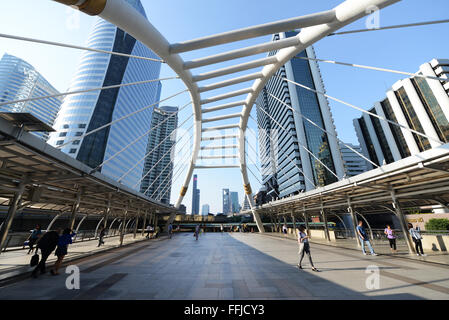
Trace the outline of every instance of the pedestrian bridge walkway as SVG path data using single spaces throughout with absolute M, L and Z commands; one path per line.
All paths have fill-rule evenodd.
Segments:
M 43 275 L 36 279 L 29 278 L 0 287 L 0 299 L 191 299 L 449 299 L 449 267 L 440 265 L 396 258 L 384 255 L 376 256 L 363 256 L 360 252 L 315 243 L 311 244 L 313 262 L 320 272 L 312 272 L 307 259 L 303 261 L 303 270 L 298 270 L 298 247 L 295 241 L 266 235 L 242 233 L 203 233 L 198 241 L 189 233 L 180 233 L 171 239 L 163 238 L 157 240 L 141 241 L 131 245 L 111 250 L 102 254 L 74 262 L 80 269 L 80 290 L 68 290 L 65 285 L 67 275 L 62 271 L 59 276 Z M 378 286 L 366 269 L 379 270 Z

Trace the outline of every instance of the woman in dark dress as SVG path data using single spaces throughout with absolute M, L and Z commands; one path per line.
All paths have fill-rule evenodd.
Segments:
M 59 275 L 58 270 L 63 260 L 65 255 L 67 254 L 68 246 L 70 244 L 72 244 L 72 239 L 76 234 L 71 232 L 73 231 L 69 228 L 65 228 L 61 236 L 60 235 L 55 253 L 55 254 L 58 258 L 56 262 L 55 263 L 54 268 L 50 271 L 52 275 Z

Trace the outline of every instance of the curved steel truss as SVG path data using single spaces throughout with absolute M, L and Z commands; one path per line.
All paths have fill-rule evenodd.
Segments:
M 247 171 L 245 145 L 245 135 L 251 110 L 259 94 L 269 79 L 287 62 L 309 46 L 356 20 L 372 13 L 373 8 L 382 9 L 401 0 L 347 0 L 331 10 L 313 14 L 232 31 L 174 44 L 170 44 L 158 30 L 143 16 L 124 0 L 54 0 L 64 4 L 73 6 L 90 15 L 97 15 L 119 27 L 150 48 L 173 69 L 188 89 L 192 100 L 194 119 L 194 145 L 190 165 L 175 207 L 179 207 L 185 195 L 195 168 L 207 168 L 196 166 L 202 142 L 212 139 L 204 136 L 202 132 L 226 129 L 236 130 L 235 134 L 226 136 L 216 136 L 217 140 L 229 137 L 238 138 L 239 164 L 243 180 L 244 188 L 260 233 L 264 231 L 260 218 L 254 209 L 253 197 Z M 301 28 L 297 36 L 225 52 L 218 48 L 215 55 L 184 61 L 179 54 L 196 50 L 296 29 Z M 195 74 L 190 70 L 212 65 L 275 50 L 277 51 L 276 55 L 202 73 Z M 240 83 L 250 83 L 246 89 L 232 91 L 209 98 L 202 98 L 203 93 L 232 86 Z M 199 82 L 261 67 L 259 71 L 202 86 L 198 86 Z M 242 112 L 213 117 L 208 117 L 210 113 L 242 106 Z M 236 124 L 204 128 L 202 123 L 211 123 L 226 119 L 236 119 Z M 235 97 L 237 100 L 206 108 L 205 105 Z M 170 222 L 174 219 L 176 213 L 171 213 Z

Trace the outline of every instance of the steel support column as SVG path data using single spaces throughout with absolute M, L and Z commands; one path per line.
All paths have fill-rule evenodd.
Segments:
M 97 237 L 98 229 L 101 224 L 104 220 L 104 216 L 102 219 L 101 218 L 97 225 L 95 231 L 95 235 L 94 235 L 96 239 Z
M 296 230 L 296 220 L 294 215 L 294 211 L 292 209 L 291 213 L 291 217 L 293 226 L 293 231 L 296 238 L 297 233 Z
M 323 204 L 321 204 L 321 209 L 320 211 L 323 218 L 324 228 L 325 237 L 328 242 L 330 241 L 329 229 L 328 228 L 328 223 L 325 211 L 323 207 Z
M 110 225 L 108 229 L 108 234 L 109 232 L 110 231 L 112 226 L 113 226 L 114 222 L 119 218 L 114 218 Z
M 138 208 L 136 219 L 135 223 L 134 228 L 133 238 L 135 239 L 136 237 L 137 229 L 139 220 L 140 212 L 140 208 Z
M 303 214 L 306 230 L 307 235 L 310 236 L 311 236 L 311 235 L 308 222 L 308 215 L 306 211 L 305 205 L 303 205 Z
M 123 244 L 125 228 L 126 227 L 125 224 L 127 216 L 128 210 L 128 203 L 125 207 L 124 211 L 124 215 L 123 220 L 121 224 L 120 239 L 120 246 L 124 245 Z
M 145 230 L 147 218 L 148 213 L 146 210 L 144 217 L 142 228 L 141 236 L 143 237 L 145 233 Z
M 72 208 L 71 215 L 68 227 L 69 228 L 72 230 L 73 230 L 75 222 L 76 216 L 79 210 L 81 198 L 81 189 L 80 187 L 77 193 L 76 198 Z
M 158 221 L 157 212 L 154 213 L 154 219 L 153 217 L 154 221 L 154 231 L 157 232 L 158 232 Z
M 53 218 L 49 224 L 46 229 L 48 231 L 50 231 L 54 223 L 63 213 L 64 212 L 61 212 L 59 213 Z
M 110 193 L 109 192 L 108 197 L 107 206 L 105 210 L 104 219 L 104 223 L 103 225 L 106 230 L 107 225 L 107 221 L 109 216 L 111 212 L 111 202 L 112 194 Z
M 350 198 L 348 197 L 347 201 L 348 205 L 348 211 L 351 216 L 352 223 L 353 229 L 354 234 L 356 239 L 357 245 L 359 247 L 361 247 L 361 245 L 359 237 L 357 231 L 358 220 L 357 219 L 356 214 L 352 205 L 351 202 Z
M 331 214 L 334 215 L 342 224 L 345 230 L 346 232 L 347 230 L 346 224 L 345 224 L 343 219 L 341 217 L 334 213 Z
M 407 222 L 406 221 L 399 202 L 396 197 L 395 189 L 391 189 L 390 192 L 393 203 L 392 202 L 394 210 L 395 208 L 396 215 L 398 219 L 400 222 L 401 228 L 404 235 L 404 238 L 407 244 L 409 251 L 411 254 L 415 253 L 415 248 L 414 248 L 412 240 L 408 230 Z
M 154 215 L 153 217 L 154 213 L 152 212 L 151 211 L 149 219 L 149 223 L 150 225 L 154 225 Z
M 88 216 L 87 213 L 80 221 L 77 226 L 75 233 L 76 233 L 75 238 L 76 239 L 78 232 L 79 229 L 81 225 Z
M 2 228 L 0 231 L 0 253 L 5 244 L 7 237 L 18 207 L 20 203 L 27 184 L 30 178 L 26 177 L 19 183 L 18 190 L 10 201 L 8 210 L 6 218 Z

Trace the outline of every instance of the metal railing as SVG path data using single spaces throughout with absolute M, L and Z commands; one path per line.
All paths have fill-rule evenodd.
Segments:
M 2 250 L 4 252 L 8 251 L 25 250 L 29 249 L 29 245 L 24 245 L 25 241 L 29 238 L 30 232 L 16 232 L 14 233 L 9 233 L 8 237 Z M 79 231 L 73 239 L 73 243 L 95 240 L 99 238 L 98 235 L 98 231 L 96 235 L 94 230 L 83 230 Z M 120 235 L 120 231 L 117 227 L 116 229 L 112 229 L 107 231 L 104 237 L 105 239 L 108 238 L 115 237 Z M 133 230 L 129 229 L 125 230 L 125 234 L 133 233 Z M 34 244 L 34 249 L 36 246 Z

